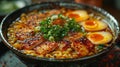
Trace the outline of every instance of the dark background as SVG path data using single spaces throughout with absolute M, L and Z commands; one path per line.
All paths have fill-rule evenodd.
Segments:
M 115 17 L 120 22 L 120 5 L 119 6 L 116 5 L 120 4 L 120 0 L 103 0 L 102 5 L 99 7 L 107 11 Z M 23 1 L 31 1 L 31 3 L 45 2 L 45 1 L 69 1 L 70 2 L 70 1 L 75 1 L 75 0 L 23 0 Z M 0 23 L 3 18 L 5 15 L 0 15 Z M 15 1 L 15 0 L 8 0 L 8 1 Z M 99 1 L 99 0 L 93 0 L 93 1 Z M 0 2 L 5 0 L 0 0 Z M 87 1 L 90 1 L 90 0 L 87 0 Z M 1 9 L 1 6 L 0 6 L 0 9 Z M 117 1 L 119 1 L 118 3 Z M 8 5 L 6 4 L 6 5 Z M 7 0 L 6 0 L 7 1 Z M 91 0 L 92 1 L 92 0 Z

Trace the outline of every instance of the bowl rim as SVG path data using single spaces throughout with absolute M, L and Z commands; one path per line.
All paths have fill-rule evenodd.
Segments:
M 7 17 L 11 16 L 13 13 L 19 11 L 19 10 L 34 6 L 44 4 L 55 4 L 56 3 L 60 6 L 64 4 L 68 4 L 71 5 L 69 4 L 76 5 L 82 6 L 80 5 L 85 6 L 86 6 L 95 10 L 96 10 L 104 15 L 106 15 L 106 17 L 108 17 L 112 19 L 117 26 L 116 30 L 117 28 L 117 32 L 119 32 L 119 26 L 117 25 L 119 25 L 116 19 L 110 14 L 106 11 L 98 7 L 89 5 L 74 3 L 75 2 L 70 3 L 72 2 L 43 2 L 41 3 L 33 4 L 22 8 L 15 11 L 7 15 L 2 21 L 0 27 L 0 33 L 2 40 L 6 46 L 14 52 L 16 53 L 16 51 L 18 55 L 19 53 L 19 55 L 24 57 L 33 59 L 38 60 L 51 61 L 55 62 L 54 61 L 62 62 L 63 61 L 81 61 L 93 58 L 103 54 L 104 53 L 108 52 L 109 50 L 110 48 L 111 50 L 111 45 L 110 47 L 106 47 L 108 48 L 96 54 L 84 57 L 80 58 L 73 58 L 61 59 L 51 58 L 39 57 L 30 55 L 23 53 L 19 50 L 18 50 L 8 43 L 8 42 L 5 38 L 2 32 L 3 24 Z M 115 38 L 115 41 L 117 39 L 118 35 L 118 33 Z M 113 42 L 112 44 L 114 44 Z

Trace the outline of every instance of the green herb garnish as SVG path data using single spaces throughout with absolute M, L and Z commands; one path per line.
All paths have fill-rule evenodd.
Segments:
M 82 30 L 80 25 L 72 18 L 69 18 L 61 14 L 57 14 L 59 15 L 52 15 L 52 16 L 47 18 L 44 20 L 40 22 L 40 32 L 43 34 L 44 38 L 50 41 L 58 41 L 62 39 L 62 38 L 68 34 L 68 32 L 78 32 Z M 52 23 L 56 20 L 60 20 L 60 23 L 59 21 L 60 24 L 56 24 Z M 60 25 L 61 23 L 63 25 Z
M 98 46 L 98 50 L 102 50 L 105 46 L 104 44 L 99 44 Z

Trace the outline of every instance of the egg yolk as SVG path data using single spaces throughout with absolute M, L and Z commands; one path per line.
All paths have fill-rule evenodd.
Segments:
M 79 18 L 80 16 L 76 14 L 71 13 L 70 15 L 69 13 L 69 17 L 74 18 Z
M 90 21 L 86 21 L 85 24 L 87 28 L 94 28 L 98 25 L 97 24 L 95 21 L 89 20 Z
M 88 21 L 84 24 L 92 26 L 95 25 L 95 22 L 91 21 Z
M 97 41 L 103 40 L 105 38 L 100 34 L 92 34 L 90 37 L 92 40 Z

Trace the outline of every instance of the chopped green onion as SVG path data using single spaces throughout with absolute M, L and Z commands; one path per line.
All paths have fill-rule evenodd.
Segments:
M 62 39 L 62 38 L 68 34 L 68 32 L 72 31 L 73 32 L 77 32 L 82 30 L 80 25 L 72 18 L 69 18 L 61 14 L 57 14 L 59 15 L 53 15 L 40 22 L 40 32 L 43 34 L 44 38 L 50 41 L 58 41 Z M 57 19 L 61 19 L 66 22 L 62 25 L 62 26 L 58 24 L 56 25 L 52 24 L 53 21 Z
M 101 50 L 106 46 L 103 44 L 99 44 L 98 47 L 99 50 Z

